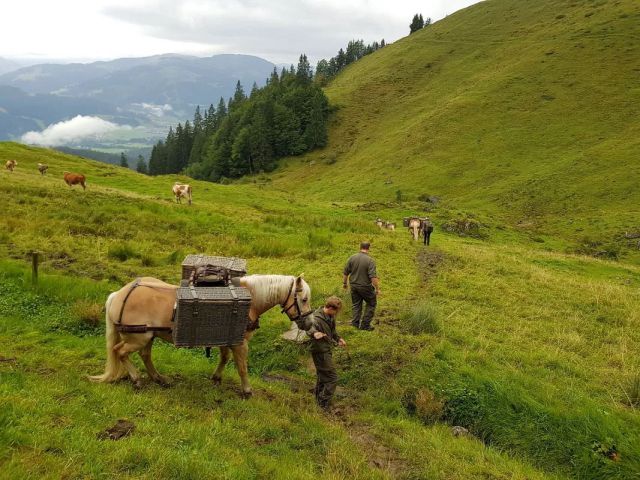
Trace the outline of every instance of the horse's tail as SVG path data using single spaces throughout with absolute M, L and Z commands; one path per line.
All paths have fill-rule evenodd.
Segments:
M 120 340 L 120 336 L 109 316 L 110 305 L 116 293 L 112 293 L 108 298 L 105 305 L 106 311 L 105 319 L 106 321 L 106 348 L 107 358 L 105 367 L 105 371 L 102 375 L 94 376 L 89 376 L 90 380 L 95 382 L 106 383 L 115 381 L 123 377 L 126 373 L 126 369 L 114 348 Z

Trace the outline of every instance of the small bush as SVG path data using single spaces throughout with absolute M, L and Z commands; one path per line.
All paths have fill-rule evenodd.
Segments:
M 286 255 L 289 250 L 288 246 L 281 241 L 270 238 L 264 238 L 256 241 L 251 244 L 251 250 L 254 255 L 260 257 L 282 257 Z
M 109 248 L 108 253 L 108 258 L 116 259 L 123 262 L 131 258 L 135 258 L 140 256 L 139 253 L 129 244 L 125 243 L 115 245 Z
M 176 250 L 169 254 L 166 260 L 167 264 L 172 265 L 174 265 L 180 263 L 184 257 L 184 253 L 180 250 Z
M 75 319 L 76 329 L 81 331 L 88 330 L 95 330 L 103 324 L 104 320 L 103 305 L 89 300 L 78 300 L 71 308 L 71 314 Z
M 631 380 L 628 390 L 625 392 L 626 396 L 625 402 L 630 406 L 635 407 L 640 407 L 640 373 L 637 373 Z
M 481 231 L 482 225 L 476 220 L 466 216 L 467 217 L 458 218 L 448 221 L 441 225 L 442 229 L 447 232 L 454 233 L 460 236 L 478 238 L 485 238 L 486 234 Z
M 399 202 L 403 202 L 403 194 L 401 190 L 399 188 L 396 192 L 396 201 Z
M 457 425 L 473 430 L 478 426 L 484 415 L 482 405 L 481 398 L 478 392 L 465 388 L 461 388 L 447 393 L 447 398 L 444 404 L 444 417 L 450 424 Z
M 155 258 L 148 254 L 144 254 L 141 258 L 141 265 L 147 267 L 157 266 L 157 262 Z
M 424 333 L 435 334 L 439 332 L 441 327 L 438 318 L 438 311 L 434 306 L 426 304 L 420 304 L 415 307 L 401 319 L 401 325 L 404 330 L 415 335 Z
M 332 247 L 332 240 L 330 236 L 329 232 L 318 230 L 310 230 L 307 236 L 308 244 L 311 249 L 321 249 L 328 248 Z

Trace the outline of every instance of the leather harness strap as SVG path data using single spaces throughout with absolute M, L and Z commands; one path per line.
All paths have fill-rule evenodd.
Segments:
M 144 325 L 122 325 L 122 319 L 126 303 L 130 295 L 137 287 L 142 286 L 150 288 L 164 288 L 150 285 L 145 285 L 141 283 L 141 278 L 136 278 L 132 284 L 123 301 L 120 311 L 118 321 L 115 325 L 118 332 L 125 333 L 145 333 L 150 331 L 153 332 L 172 332 L 172 327 L 156 327 Z

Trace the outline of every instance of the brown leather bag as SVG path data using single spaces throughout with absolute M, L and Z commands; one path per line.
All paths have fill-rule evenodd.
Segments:
M 207 264 L 205 265 L 201 265 L 195 268 L 192 273 L 190 278 L 189 283 L 195 286 L 229 286 L 230 277 L 229 270 L 223 267 Z

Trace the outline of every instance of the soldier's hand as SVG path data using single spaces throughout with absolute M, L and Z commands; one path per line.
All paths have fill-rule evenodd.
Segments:
M 327 335 L 321 332 L 314 332 L 314 334 L 313 335 L 316 340 L 318 340 L 326 336 Z

